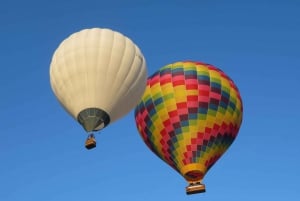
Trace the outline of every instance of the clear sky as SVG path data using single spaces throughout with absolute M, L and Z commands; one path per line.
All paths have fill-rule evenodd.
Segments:
M 75 201 L 96 200 L 110 201 L 123 200 L 134 201 L 171 200 L 175 201 L 194 200 L 217 201 L 223 200 L 234 201 L 268 201 L 299 200 L 300 195 L 299 181 L 300 159 L 299 137 L 300 123 L 299 95 L 300 77 L 300 0 L 253 0 L 249 1 L 231 0 L 174 0 L 170 1 L 146 0 L 76 0 L 72 1 L 54 0 L 49 1 L 35 0 L 2 0 L 0 7 L 0 104 L 0 201 L 63 201 L 70 200 Z M 52 55 L 59 43 L 71 34 L 85 28 L 94 27 L 109 28 L 123 33 L 133 40 L 141 49 L 147 61 L 149 75 L 164 65 L 183 60 L 201 61 L 212 64 L 222 69 L 235 81 L 242 95 L 244 106 L 244 117 L 242 126 L 236 140 L 225 154 L 209 171 L 204 180 L 207 193 L 187 196 L 185 192 L 186 182 L 181 176 L 150 152 L 141 139 L 136 128 L 132 111 L 128 115 L 104 129 L 97 137 L 98 144 L 96 149 L 87 152 L 83 146 L 86 136 L 82 127 L 69 116 L 60 106 L 51 90 L 49 80 L 49 67 Z

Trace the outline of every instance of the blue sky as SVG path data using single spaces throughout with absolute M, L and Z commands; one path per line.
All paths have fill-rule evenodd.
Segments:
M 3 0 L 0 7 L 0 55 L 1 60 L 0 75 L 1 106 L 0 125 L 0 200 L 7 201 L 64 201 L 103 200 L 107 201 L 124 200 L 132 201 L 165 200 L 194 200 L 267 201 L 298 200 L 300 196 L 299 186 L 300 152 L 299 144 L 300 116 L 298 86 L 300 86 L 300 2 L 296 0 L 257 0 L 247 1 L 229 0 L 225 1 L 207 0 L 164 1 L 126 0 L 44 1 L 31 0 L 23 1 Z M 49 67 L 52 55 L 59 43 L 73 32 L 92 27 L 108 28 L 121 32 L 131 38 L 141 49 L 147 61 L 149 75 L 164 65 L 182 60 L 195 60 L 212 64 L 222 69 L 234 80 L 240 90 L 244 105 L 244 120 L 237 139 L 226 153 L 205 176 L 206 193 L 187 196 L 185 192 L 186 183 L 183 178 L 150 152 L 141 140 L 134 123 L 133 112 L 103 130 L 97 137 L 98 144 L 96 150 L 86 151 L 83 146 L 86 136 L 84 131 L 60 106 L 52 93 L 49 82 Z

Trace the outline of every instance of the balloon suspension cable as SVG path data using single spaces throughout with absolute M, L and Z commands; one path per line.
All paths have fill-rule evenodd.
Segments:
M 189 182 L 189 184 L 186 188 L 186 194 L 188 195 L 200 193 L 204 193 L 206 191 L 205 189 L 205 185 L 200 182 L 202 181 L 198 181 L 196 182 Z
M 86 149 L 90 150 L 91 149 L 95 148 L 96 146 L 96 141 L 94 133 L 90 132 L 88 135 L 87 139 L 86 140 L 85 145 Z

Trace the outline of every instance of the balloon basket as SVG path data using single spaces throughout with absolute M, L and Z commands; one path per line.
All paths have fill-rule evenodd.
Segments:
M 186 187 L 186 193 L 187 195 L 200 193 L 204 193 L 206 191 L 205 189 L 205 185 L 200 182 L 192 182 L 189 184 L 190 185 Z
M 89 135 L 89 136 L 86 141 L 85 144 L 86 149 L 90 150 L 91 149 L 95 148 L 96 146 L 96 141 L 93 134 Z

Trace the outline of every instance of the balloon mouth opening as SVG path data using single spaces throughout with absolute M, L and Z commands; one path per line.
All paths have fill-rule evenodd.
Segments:
M 191 163 L 193 164 L 188 164 L 182 167 L 181 172 L 181 173 L 185 179 L 189 182 L 194 182 L 201 181 L 203 178 L 206 172 L 207 168 L 203 165 L 199 163 Z
M 193 170 L 191 171 L 190 171 L 184 174 L 184 178 L 189 182 L 194 182 L 202 180 L 204 176 L 203 172 L 202 172 L 198 170 Z
M 82 110 L 78 115 L 77 120 L 83 127 L 87 132 L 96 131 L 97 131 L 107 126 L 110 122 L 110 118 L 107 112 L 98 108 L 89 108 Z

